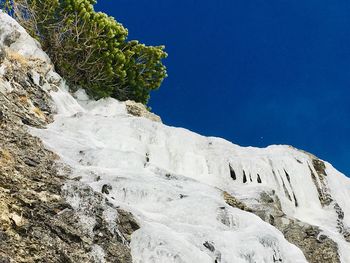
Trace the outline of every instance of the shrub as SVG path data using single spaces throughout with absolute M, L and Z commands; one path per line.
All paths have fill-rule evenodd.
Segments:
M 164 51 L 164 46 L 147 46 L 136 41 L 127 41 L 128 31 L 112 17 L 108 16 L 104 13 L 95 11 L 93 7 L 96 2 L 95 0 L 13 0 L 11 12 L 16 19 L 31 35 L 41 42 L 43 48 L 48 54 L 55 65 L 58 72 L 73 86 L 85 88 L 90 96 L 97 98 L 111 96 L 121 100 L 131 99 L 145 104 L 148 100 L 150 91 L 157 89 L 161 84 L 166 75 L 166 68 L 161 62 L 167 55 Z M 9 11 L 9 0 L 2 0 L 3 6 L 5 5 Z

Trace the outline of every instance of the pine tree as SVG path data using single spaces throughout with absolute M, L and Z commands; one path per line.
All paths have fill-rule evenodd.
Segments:
M 166 69 L 161 60 L 167 57 L 163 46 L 147 46 L 136 41 L 127 41 L 128 30 L 113 18 L 101 12 L 96 12 L 94 8 L 95 0 L 14 0 L 11 4 L 14 16 L 23 27 L 34 37 L 41 42 L 43 48 L 49 55 L 57 70 L 72 86 L 85 88 L 89 95 L 96 98 L 111 96 L 121 100 L 131 99 L 146 104 L 149 98 L 150 91 L 158 89 L 166 75 Z M 0 0 L 2 4 L 7 6 L 6 10 L 9 10 L 9 0 Z

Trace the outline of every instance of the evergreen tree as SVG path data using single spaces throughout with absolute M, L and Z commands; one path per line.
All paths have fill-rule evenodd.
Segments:
M 136 41 L 127 41 L 128 31 L 113 18 L 101 12 L 96 12 L 93 7 L 96 2 L 95 0 L 14 0 L 11 4 L 13 15 L 24 28 L 34 37 L 41 42 L 43 48 L 48 54 L 55 65 L 57 70 L 72 86 L 85 88 L 89 95 L 95 98 L 111 96 L 121 100 L 131 99 L 146 104 L 148 100 L 150 91 L 157 89 L 167 75 L 162 61 L 167 55 L 164 51 L 164 46 L 147 46 Z M 0 0 L 5 9 L 10 10 L 9 6 L 10 0 Z

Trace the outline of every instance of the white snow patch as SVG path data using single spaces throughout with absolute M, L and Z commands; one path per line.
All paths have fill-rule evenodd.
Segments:
M 96 244 L 95 243 L 92 247 L 92 249 L 90 253 L 93 258 L 95 263 L 103 263 L 107 262 L 105 260 L 105 254 L 103 248 Z
M 35 40 L 26 32 L 24 28 L 20 26 L 17 22 L 1 10 L 0 11 L 0 32 L 2 32 L 0 36 L 0 46 L 4 46 L 4 40 L 9 34 L 13 34 L 16 30 L 19 34 L 19 37 L 9 48 L 13 51 L 18 53 L 28 58 L 34 58 L 42 60 L 48 62 L 48 65 L 51 65 L 50 60 L 46 53 L 42 50 L 40 44 Z

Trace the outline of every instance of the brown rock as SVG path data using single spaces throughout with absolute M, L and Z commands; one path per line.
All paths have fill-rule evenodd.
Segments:
M 151 120 L 157 122 L 162 122 L 160 117 L 157 115 L 149 111 L 142 103 L 138 103 L 134 101 L 128 100 L 126 101 L 125 102 L 126 108 L 128 113 L 134 116 L 143 117 Z

